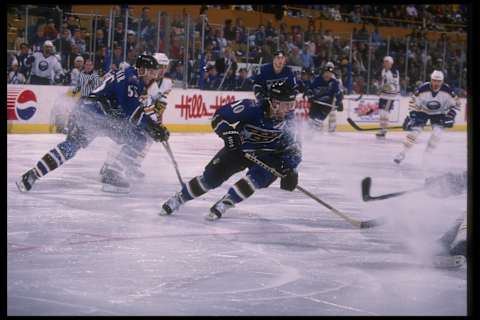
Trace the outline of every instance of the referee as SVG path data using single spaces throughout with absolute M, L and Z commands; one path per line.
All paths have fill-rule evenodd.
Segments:
M 75 95 L 79 90 L 81 99 L 88 97 L 92 91 L 98 87 L 102 82 L 100 76 L 92 69 L 94 68 L 93 63 L 91 59 L 87 59 L 84 64 L 84 68 L 79 75 L 77 83 L 73 86 L 72 93 Z

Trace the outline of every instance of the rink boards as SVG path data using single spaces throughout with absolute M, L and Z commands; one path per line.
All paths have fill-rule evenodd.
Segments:
M 69 86 L 12 85 L 11 85 L 7 85 L 7 133 L 51 133 L 56 132 L 56 125 L 64 126 L 69 113 L 75 106 L 79 96 L 73 96 Z M 185 89 L 174 88 L 168 97 L 168 106 L 164 114 L 164 122 L 169 129 L 174 132 L 211 132 L 210 120 L 216 110 L 224 104 L 243 99 L 254 99 L 253 92 L 223 91 L 205 91 L 193 89 Z M 357 101 L 358 95 L 345 96 L 344 105 L 344 111 L 336 114 L 338 131 L 351 131 L 355 130 L 346 122 L 348 116 L 361 126 L 366 127 L 378 127 L 378 95 L 364 95 Z M 409 97 L 400 97 L 395 102 L 390 117 L 390 126 L 400 126 L 407 115 Z M 461 99 L 462 108 L 456 117 L 455 127 L 448 130 L 461 131 L 466 130 L 467 116 L 466 99 Z M 298 94 L 296 104 L 296 115 L 299 119 L 306 120 L 308 116 L 309 102 Z M 372 108 L 374 112 L 369 115 L 363 113 Z

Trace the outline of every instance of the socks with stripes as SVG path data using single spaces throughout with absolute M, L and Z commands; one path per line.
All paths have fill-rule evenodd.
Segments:
M 54 170 L 65 163 L 66 161 L 70 159 L 75 155 L 79 148 L 73 143 L 69 141 L 64 141 L 51 150 L 47 153 L 39 160 L 34 168 L 35 175 L 39 178 Z

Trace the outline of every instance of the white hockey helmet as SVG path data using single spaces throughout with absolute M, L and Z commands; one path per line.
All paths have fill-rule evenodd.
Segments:
M 128 62 L 124 61 L 120 63 L 119 66 L 119 70 L 122 70 L 123 71 L 129 67 L 130 67 L 130 64 Z
M 392 64 L 393 64 L 394 61 L 392 57 L 390 56 L 385 56 L 383 60 L 384 62 L 386 61 Z
M 49 40 L 47 40 L 43 43 L 43 47 L 47 47 L 45 46 L 52 47 L 53 49 L 54 45 L 53 42 Z
M 159 65 L 164 67 L 168 67 L 169 63 L 169 59 L 167 55 L 164 53 L 162 53 L 158 52 L 153 55 L 154 57 L 157 61 Z
M 334 68 L 334 63 L 330 61 L 329 61 L 325 64 L 325 68 Z
M 434 70 L 431 75 L 431 80 L 437 80 L 442 81 L 444 80 L 444 76 L 443 72 L 438 70 Z

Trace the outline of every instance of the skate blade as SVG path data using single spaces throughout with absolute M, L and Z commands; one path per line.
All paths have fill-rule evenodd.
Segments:
M 26 192 L 28 191 L 24 185 L 23 183 L 19 182 L 15 182 L 17 187 L 18 188 L 20 192 Z
M 209 214 L 205 216 L 205 220 L 210 221 L 215 221 L 220 219 L 221 218 L 214 213 L 210 212 Z
M 126 194 L 130 192 L 130 188 L 119 187 L 105 184 L 103 184 L 102 189 L 102 191 L 110 193 Z
M 435 257 L 433 263 L 435 267 L 440 268 L 461 268 L 466 266 L 466 258 L 462 255 L 456 255 L 452 256 L 439 256 Z

